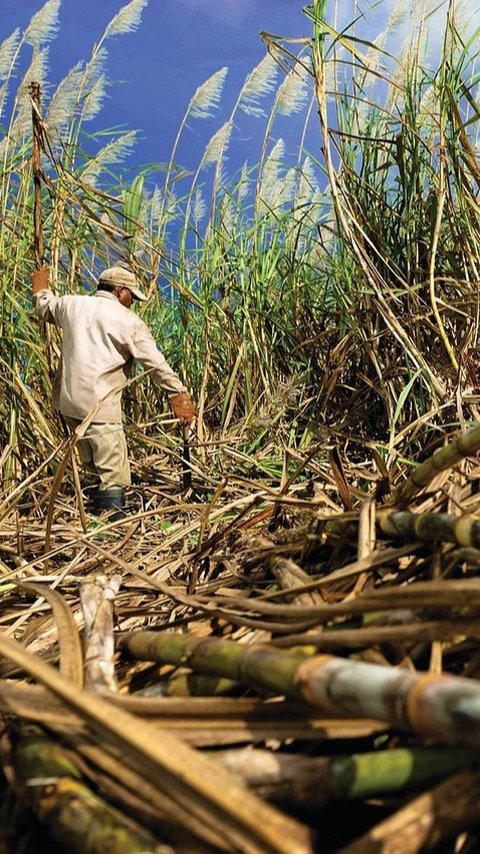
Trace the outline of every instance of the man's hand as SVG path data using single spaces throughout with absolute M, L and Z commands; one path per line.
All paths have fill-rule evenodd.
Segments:
M 170 397 L 170 400 L 175 416 L 189 424 L 191 423 L 195 415 L 195 407 L 188 393 L 183 392 Z
M 44 264 L 40 269 L 36 269 L 33 274 L 32 279 L 32 294 L 35 294 L 42 290 L 49 288 L 48 278 L 49 268 L 47 264 Z

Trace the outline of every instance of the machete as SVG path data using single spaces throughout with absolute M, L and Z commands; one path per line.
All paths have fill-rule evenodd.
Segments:
M 186 491 L 192 488 L 192 473 L 190 463 L 190 443 L 189 445 L 190 427 L 187 423 L 182 424 L 183 434 L 182 468 L 182 481 L 183 489 Z

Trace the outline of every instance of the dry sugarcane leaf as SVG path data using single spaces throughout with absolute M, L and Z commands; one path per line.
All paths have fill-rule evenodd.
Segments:
M 161 730 L 166 730 L 194 745 L 201 746 L 257 742 L 273 737 L 281 741 L 288 739 L 317 740 L 365 738 L 388 730 L 386 723 L 370 719 L 331 719 L 316 715 L 314 710 L 298 702 L 268 702 L 246 699 L 190 698 L 186 701 L 169 698 L 156 699 L 114 695 L 108 698 L 112 707 L 126 710 L 142 722 L 146 720 Z M 74 734 L 82 731 L 86 725 L 82 717 L 66 708 L 62 702 L 44 688 L 2 680 L 0 684 L 0 713 L 44 724 L 54 730 Z
M 45 585 L 38 584 L 31 582 L 16 582 L 20 588 L 37 596 L 45 598 L 52 607 L 54 620 L 57 628 L 60 657 L 60 671 L 65 678 L 81 688 L 83 684 L 83 656 L 82 647 L 78 630 L 70 608 L 65 599 L 61 594 Z
M 368 557 L 375 548 L 375 500 L 370 498 L 362 501 L 360 507 L 357 546 L 357 551 L 358 561 Z M 364 588 L 369 577 L 367 573 L 363 573 L 357 577 L 352 592 L 347 596 L 345 601 L 355 598 Z
M 329 454 L 330 464 L 334 475 L 335 481 L 341 500 L 346 511 L 351 511 L 353 507 L 350 490 L 348 484 L 345 474 L 342 462 L 337 446 L 334 446 Z
M 335 617 L 392 609 L 402 609 L 406 608 L 417 609 L 457 608 L 478 610 L 480 606 L 480 583 L 479 579 L 445 580 L 444 579 L 426 582 L 416 582 L 407 586 L 380 588 L 358 597 L 353 601 L 330 604 L 300 607 L 293 605 L 275 605 L 259 598 L 231 597 L 216 596 L 214 601 L 227 602 L 229 606 L 285 619 L 291 618 L 292 624 L 302 616 L 307 620 L 330 620 Z M 225 608 L 216 607 L 215 612 L 228 618 L 230 612 Z
M 357 840 L 343 848 L 341 854 L 369 854 L 373 851 L 381 851 L 385 854 L 415 854 L 419 851 L 437 850 L 441 843 L 476 825 L 480 819 L 480 774 L 476 771 L 462 771 L 412 801 Z
M 180 847 L 186 845 L 188 850 L 195 850 L 206 854 L 213 849 L 228 850 L 221 829 L 206 828 L 201 819 L 192 816 L 188 801 L 182 804 L 169 797 L 168 792 L 162 791 L 145 779 L 141 769 L 135 769 L 126 764 L 121 749 L 93 743 L 84 737 L 68 739 L 70 745 L 82 759 L 81 769 L 104 794 L 136 815 L 147 826 L 155 832 L 167 837 Z
M 460 639 L 469 638 L 480 642 L 480 627 L 478 619 L 460 620 L 447 619 L 435 621 L 411 622 L 407 625 L 394 625 L 349 629 L 338 628 L 334 631 L 326 631 L 319 633 L 310 632 L 302 634 L 293 634 L 284 638 L 275 638 L 271 644 L 281 648 L 305 644 L 309 644 L 318 650 L 327 651 L 331 650 L 364 648 L 375 645 L 387 643 L 400 643 L 415 644 L 421 642 L 449 641 L 454 642 Z

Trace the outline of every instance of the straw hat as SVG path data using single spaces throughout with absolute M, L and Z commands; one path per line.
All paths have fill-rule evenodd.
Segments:
M 125 287 L 129 289 L 135 299 L 146 302 L 147 298 L 141 291 L 134 273 L 129 270 L 119 266 L 114 266 L 105 270 L 100 274 L 99 283 L 110 285 L 113 287 Z

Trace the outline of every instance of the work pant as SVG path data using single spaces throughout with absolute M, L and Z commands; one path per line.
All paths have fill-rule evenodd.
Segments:
M 84 436 L 76 443 L 82 465 L 99 480 L 99 492 L 116 487 L 122 488 L 131 484 L 131 479 L 125 434 L 121 423 L 92 423 L 87 429 Z M 81 420 L 63 416 L 66 423 L 73 430 L 80 424 Z

